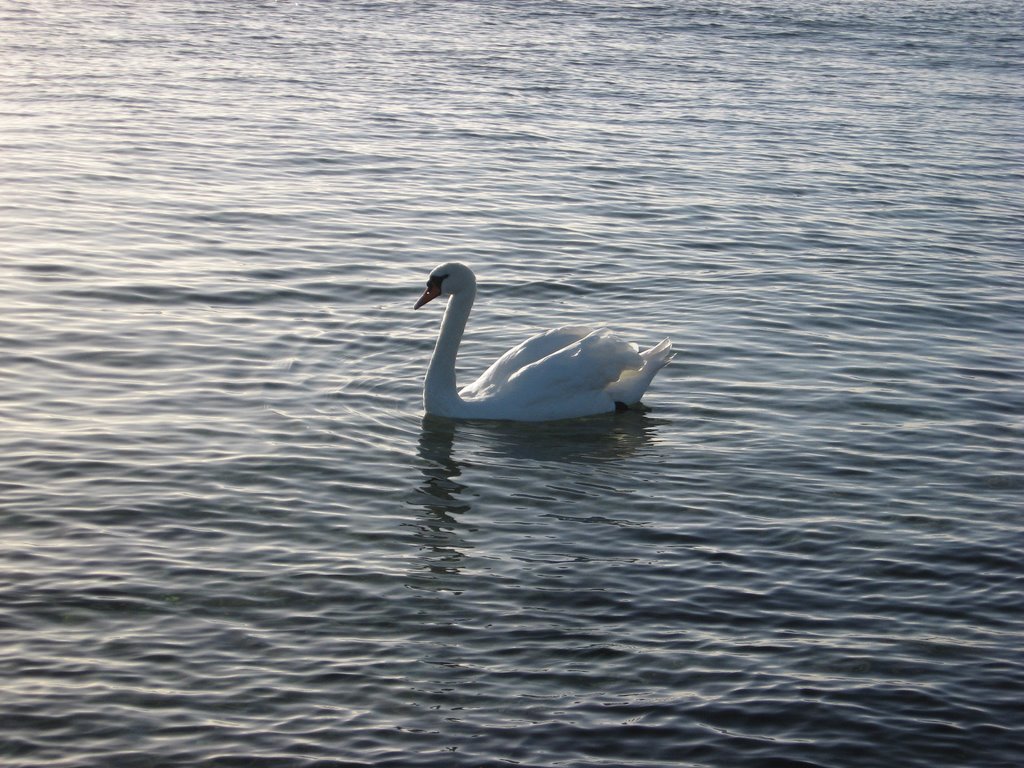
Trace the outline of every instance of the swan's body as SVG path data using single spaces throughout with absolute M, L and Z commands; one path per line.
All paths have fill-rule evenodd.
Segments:
M 472 270 L 460 263 L 446 263 L 432 270 L 424 293 L 415 309 L 442 294 L 450 297 L 424 383 L 424 410 L 429 414 L 448 417 L 537 421 L 579 417 L 614 411 L 639 401 L 656 373 L 671 359 L 671 344 L 668 339 L 641 353 L 635 345 L 618 339 L 607 330 L 563 326 L 534 336 L 505 353 L 474 382 L 458 391 L 455 379 L 455 361 L 476 293 L 476 280 Z

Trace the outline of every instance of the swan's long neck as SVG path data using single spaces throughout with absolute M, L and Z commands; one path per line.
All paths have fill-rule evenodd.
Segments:
M 424 408 L 427 413 L 438 415 L 452 415 L 452 410 L 461 403 L 456 384 L 455 365 L 458 351 L 475 298 L 475 286 L 452 295 L 447 304 L 436 345 L 426 375 L 424 385 Z

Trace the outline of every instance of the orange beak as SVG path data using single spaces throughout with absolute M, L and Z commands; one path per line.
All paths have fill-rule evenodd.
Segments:
M 431 281 L 422 295 L 414 306 L 414 309 L 418 309 L 441 294 L 440 284 L 433 281 Z

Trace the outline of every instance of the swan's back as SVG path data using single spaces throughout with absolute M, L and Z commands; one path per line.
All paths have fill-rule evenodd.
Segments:
M 477 381 L 462 390 L 461 395 L 478 413 L 480 418 L 511 418 L 521 420 L 541 420 L 578 417 L 616 410 L 617 403 L 632 404 L 638 402 L 654 375 L 667 363 L 671 353 L 671 345 L 666 341 L 641 353 L 636 345 L 622 340 L 606 329 L 595 330 L 579 327 L 562 327 L 533 337 L 504 355 Z

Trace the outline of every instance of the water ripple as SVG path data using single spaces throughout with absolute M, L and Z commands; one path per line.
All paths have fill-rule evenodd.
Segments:
M 0 204 L 6 223 L 0 337 L 7 375 L 0 383 L 1 664 L 6 690 L 0 761 L 17 766 L 623 766 L 1017 766 L 1019 762 L 1021 412 L 1019 93 L 1020 5 L 1001 0 L 855 4 L 647 3 L 268 3 L 246 8 L 165 1 L 141 5 L 0 6 L 4 122 Z M 410 310 L 431 266 L 458 258 L 477 268 L 481 290 L 458 365 L 464 382 L 529 333 L 561 323 L 607 325 L 643 344 L 671 336 L 679 352 L 637 412 L 560 424 L 457 423 L 421 416 L 421 386 L 441 312 Z

